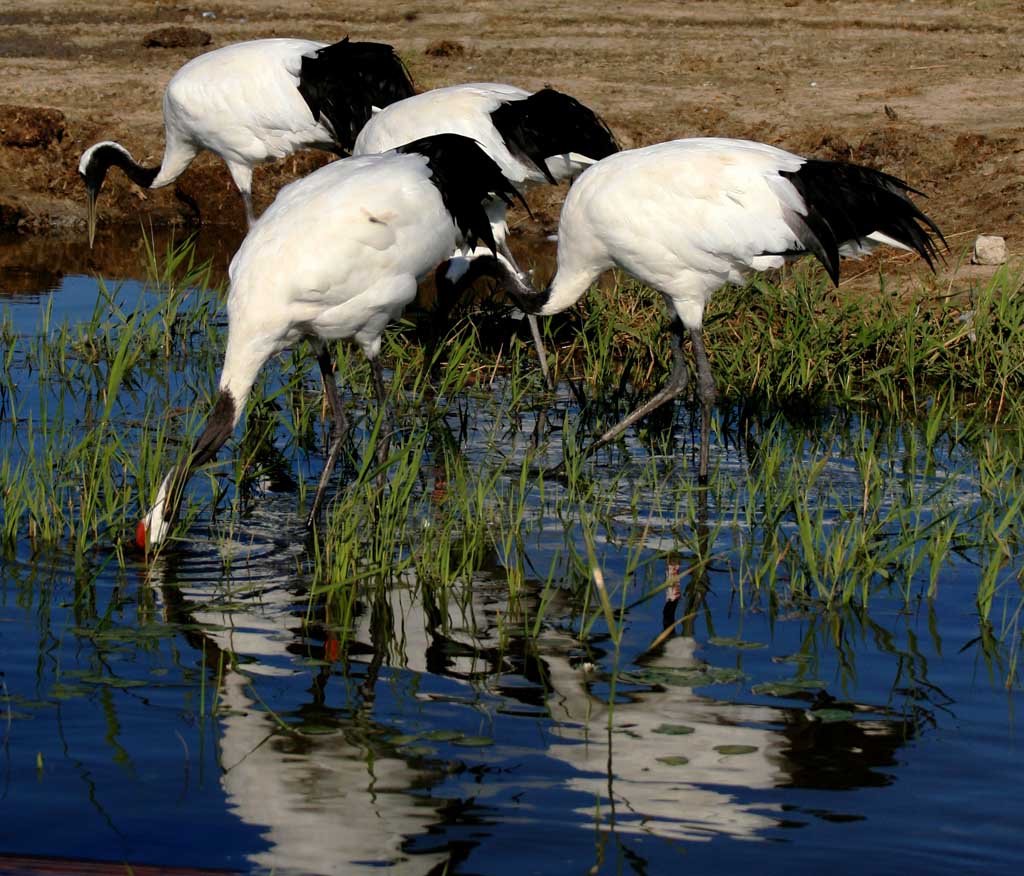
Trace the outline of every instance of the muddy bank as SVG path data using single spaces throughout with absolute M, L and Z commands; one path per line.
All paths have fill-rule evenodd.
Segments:
M 813 155 L 864 162 L 907 179 L 929 195 L 928 207 L 957 249 L 980 231 L 1004 235 L 1016 253 L 1024 230 L 1024 115 L 1019 96 L 1024 90 L 1024 16 L 1017 2 L 968 3 L 928 2 L 738 2 L 601 4 L 492 2 L 367 4 L 351 2 L 231 2 L 194 5 L 130 1 L 103 5 L 81 0 L 12 0 L 0 15 L 0 72 L 7 87 L 0 119 L 0 225 L 8 231 L 78 234 L 84 226 L 85 202 L 76 164 L 83 148 L 102 138 L 118 139 L 145 163 L 158 163 L 162 152 L 161 94 L 172 73 L 194 55 L 239 40 L 277 35 L 386 40 L 400 49 L 420 89 L 456 82 L 498 80 L 535 88 L 551 83 L 600 110 L 626 147 L 682 136 L 709 135 L 751 137 Z M 108 178 L 101 203 L 101 225 L 127 224 L 243 226 L 242 204 L 222 162 L 203 155 L 174 187 L 141 192 L 116 172 Z M 330 159 L 311 151 L 256 170 L 256 209 L 263 209 L 281 185 Z M 535 220 L 519 214 L 513 219 L 538 234 L 554 227 L 562 193 L 551 189 L 531 197 Z

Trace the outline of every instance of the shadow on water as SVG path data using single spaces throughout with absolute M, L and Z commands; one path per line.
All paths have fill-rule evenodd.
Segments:
M 92 250 L 84 236 L 50 236 L 0 235 L 0 296 L 38 293 L 58 289 L 65 276 L 97 276 L 112 280 L 146 280 L 146 245 L 141 226 L 137 227 L 114 226 L 99 232 Z M 237 229 L 217 226 L 195 237 L 196 262 L 210 261 L 211 267 L 211 284 L 220 285 L 226 284 L 228 264 L 245 234 Z M 189 230 L 146 229 L 156 253 L 160 254 L 191 237 Z
M 148 228 L 141 224 L 137 227 L 115 225 L 98 231 L 94 246 L 90 248 L 84 236 L 29 236 L 0 232 L 0 296 L 33 295 L 58 289 L 66 276 L 96 276 L 111 280 L 146 280 L 147 244 L 159 255 L 170 251 L 190 238 L 193 242 L 196 263 L 210 262 L 210 284 L 227 287 L 228 267 L 244 236 L 244 231 L 231 226 L 204 227 L 201 234 L 192 229 Z M 541 277 L 553 273 L 554 243 L 546 239 L 519 237 L 511 243 L 516 255 L 522 264 L 535 267 Z M 418 305 L 428 309 L 433 306 L 436 293 L 431 277 L 421 287 Z
M 30 872 L 43 855 L 69 860 L 260 873 L 664 873 L 684 863 L 695 872 L 759 869 L 768 872 L 904 872 L 1009 871 L 1016 863 L 1015 797 L 1024 777 L 994 643 L 981 641 L 969 562 L 955 557 L 938 573 L 943 599 L 877 586 L 868 599 L 843 602 L 736 584 L 747 565 L 788 561 L 768 547 L 797 540 L 793 518 L 749 526 L 743 514 L 768 506 L 750 484 L 772 470 L 773 457 L 735 442 L 716 449 L 720 490 L 694 489 L 686 465 L 664 446 L 680 439 L 693 447 L 693 413 L 653 423 L 642 441 L 597 457 L 590 477 L 603 489 L 600 509 L 557 483 L 526 489 L 510 538 L 472 536 L 500 530 L 503 508 L 514 505 L 524 449 L 512 434 L 501 384 L 430 417 L 427 464 L 412 487 L 409 545 L 394 546 L 395 567 L 324 584 L 298 510 L 297 484 L 319 445 L 312 428 L 293 437 L 279 422 L 299 403 L 268 404 L 250 416 L 249 431 L 271 439 L 238 447 L 251 464 L 238 487 L 239 502 L 222 513 L 208 500 L 177 545 L 147 565 L 102 548 L 74 556 L 23 538 L 0 557 L 1 804 L 5 815 L 0 871 Z M 820 479 L 802 498 L 821 502 L 858 481 L 844 444 L 860 424 L 844 423 L 835 440 L 783 425 L 766 440 L 793 466 L 820 458 Z M 493 483 L 487 503 L 447 530 L 444 506 L 479 481 Z M 930 487 L 944 482 L 961 505 L 977 500 L 973 473 L 910 475 Z M 336 508 L 334 518 L 361 513 L 354 529 L 368 545 L 377 522 L 363 505 Z M 877 508 L 897 509 L 905 494 L 879 478 Z M 602 570 L 609 604 L 597 604 L 591 561 Z M 827 521 L 830 533 L 854 526 L 844 512 Z M 505 456 L 497 473 L 486 468 L 498 445 Z M 436 569 L 466 570 L 442 581 Z M 907 453 L 895 438 L 891 458 Z

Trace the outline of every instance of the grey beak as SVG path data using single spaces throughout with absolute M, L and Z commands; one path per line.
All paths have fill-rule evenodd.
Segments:
M 87 218 L 88 240 L 90 249 L 93 247 L 97 221 L 97 211 L 96 202 L 98 193 L 91 189 L 87 189 Z

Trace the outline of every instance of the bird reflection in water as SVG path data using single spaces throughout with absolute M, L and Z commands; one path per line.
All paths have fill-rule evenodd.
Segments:
M 698 505 L 691 547 L 666 554 L 664 597 L 631 606 L 631 624 L 652 608 L 660 613 L 661 633 L 624 667 L 598 636 L 574 636 L 574 598 L 567 592 L 547 593 L 546 624 L 537 638 L 519 632 L 503 565 L 493 551 L 473 557 L 473 581 L 434 589 L 409 577 L 361 585 L 346 621 L 295 584 L 293 553 L 228 563 L 239 578 L 249 571 L 264 579 L 245 583 L 241 594 L 223 594 L 204 584 L 189 585 L 197 560 L 164 555 L 151 568 L 170 620 L 183 625 L 190 642 L 220 676 L 217 705 L 223 788 L 233 812 L 246 823 L 260 826 L 269 847 L 251 853 L 252 865 L 282 873 L 316 873 L 383 865 L 398 873 L 454 872 L 471 850 L 462 846 L 460 827 L 473 820 L 475 854 L 485 854 L 502 818 L 501 783 L 519 782 L 524 793 L 580 802 L 562 815 L 567 823 L 599 832 L 602 842 L 641 862 L 645 836 L 700 843 L 719 836 L 757 840 L 803 817 L 781 788 L 837 788 L 889 783 L 896 751 L 915 734 L 916 721 L 877 707 L 860 719 L 831 724 L 809 718 L 821 693 L 752 702 L 747 688 L 714 686 L 707 639 L 713 637 L 711 539 L 706 497 Z M 444 727 L 443 711 L 479 707 L 502 702 L 503 722 L 529 720 L 530 734 L 496 735 L 496 746 L 476 764 L 472 749 L 459 750 L 460 778 L 442 751 L 420 752 L 398 739 L 421 727 L 427 702 L 435 725 Z M 536 734 L 543 727 L 539 749 L 513 778 L 498 776 L 488 765 Z M 426 494 L 443 493 L 447 483 L 445 442 L 435 441 L 435 467 L 422 486 Z M 525 615 L 538 612 L 545 583 L 526 578 L 520 604 Z M 246 525 L 258 530 L 260 513 L 282 545 L 290 541 L 262 502 Z
M 376 688 L 394 635 L 392 614 L 385 600 L 373 600 L 359 623 L 370 643 L 360 635 L 343 641 L 315 621 L 308 627 L 303 624 L 305 596 L 294 589 L 288 578 L 265 581 L 233 599 L 199 585 L 182 586 L 171 554 L 153 564 L 151 578 L 176 583 L 158 587 L 167 619 L 189 630 L 184 634 L 219 678 L 216 708 L 222 786 L 230 808 L 241 821 L 260 827 L 266 848 L 249 853 L 249 864 L 265 872 L 307 874 L 355 872 L 364 867 L 402 874 L 439 873 L 450 859 L 444 850 L 409 854 L 404 850 L 409 838 L 435 829 L 444 800 L 432 801 L 411 794 L 412 789 L 437 782 L 436 768 L 408 762 L 386 740 L 399 731 L 375 718 Z M 345 671 L 339 674 L 336 660 L 344 661 Z M 330 684 L 338 685 L 329 697 Z

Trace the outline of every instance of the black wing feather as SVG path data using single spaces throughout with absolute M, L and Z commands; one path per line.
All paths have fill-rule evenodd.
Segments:
M 832 161 L 809 160 L 796 171 L 779 171 L 798 191 L 806 206 L 806 216 L 794 217 L 794 230 L 801 242 L 823 265 L 835 284 L 839 278 L 839 248 L 843 243 L 860 240 L 875 232 L 885 234 L 917 252 L 933 270 L 938 251 L 932 233 L 948 250 L 948 245 L 937 224 L 914 204 L 907 193 L 922 194 L 898 178 L 864 166 Z
M 359 132 L 371 116 L 373 105 L 382 108 L 414 94 L 414 87 L 406 67 L 391 45 L 372 42 L 351 42 L 347 38 L 302 57 L 298 89 L 316 120 L 325 117 L 342 152 L 350 152 Z
M 492 198 L 499 198 L 510 207 L 516 198 L 526 207 L 526 202 L 496 164 L 473 139 L 458 134 L 444 133 L 425 137 L 399 147 L 398 152 L 425 155 L 433 179 L 444 204 L 470 248 L 480 239 L 496 254 L 496 247 L 490 223 L 483 204 Z
M 507 101 L 491 113 L 493 123 L 512 152 L 525 155 L 553 185 L 556 181 L 546 165 L 546 158 L 571 152 L 582 154 L 596 161 L 618 151 L 618 144 L 605 122 L 593 111 L 572 97 L 550 88 L 545 88 L 524 99 Z

